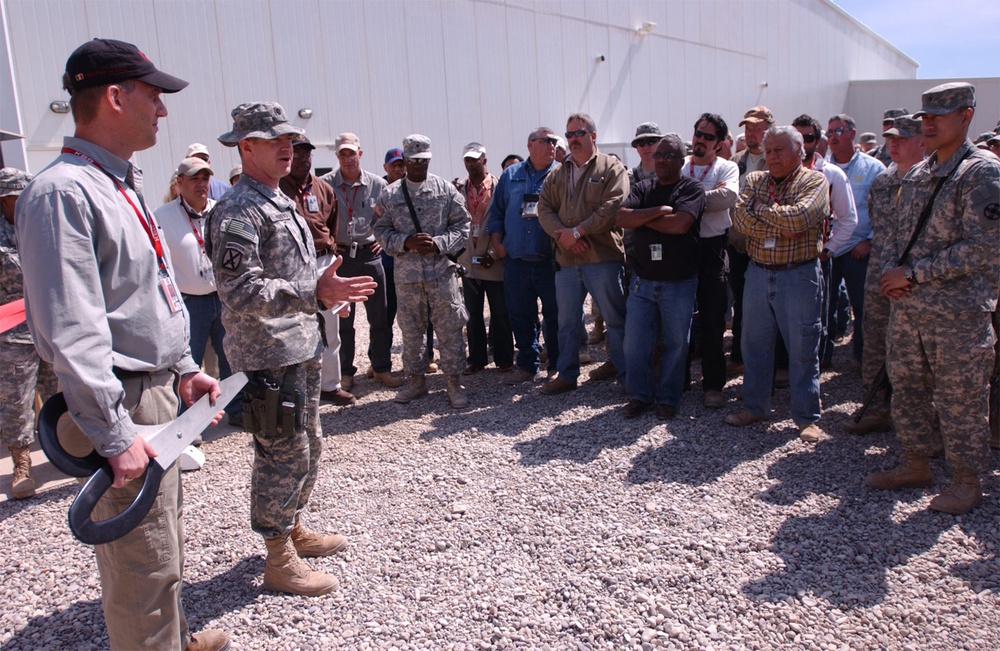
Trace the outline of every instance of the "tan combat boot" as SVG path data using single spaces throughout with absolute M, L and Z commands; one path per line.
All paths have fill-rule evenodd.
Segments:
M 900 465 L 886 472 L 872 473 L 865 478 L 865 484 L 871 488 L 881 490 L 900 490 L 908 488 L 921 488 L 928 487 L 933 483 L 928 458 L 904 451 L 904 460 Z
M 448 375 L 446 383 L 446 389 L 449 401 L 452 407 L 457 409 L 467 407 L 469 402 L 465 388 L 461 383 L 459 375 Z
M 982 498 L 982 492 L 979 477 L 973 474 L 956 473 L 947 489 L 930 501 L 929 508 L 936 511 L 957 515 L 967 513 L 981 504 Z
M 427 394 L 426 377 L 424 374 L 412 374 L 410 377 L 410 383 L 403 387 L 394 397 L 394 401 L 398 403 L 405 404 Z
M 891 420 L 888 411 L 884 410 L 871 410 L 864 415 L 859 422 L 855 423 L 852 418 L 843 428 L 846 432 L 856 435 L 865 435 L 877 432 L 888 432 L 891 428 Z
M 264 539 L 268 552 L 264 571 L 263 590 L 267 591 L 310 596 L 319 596 L 327 594 L 340 587 L 336 577 L 319 572 L 313 571 L 297 554 L 289 533 L 275 538 Z
M 28 446 L 22 447 L 9 447 L 12 459 L 13 468 L 12 487 L 12 494 L 15 499 L 23 499 L 31 497 L 35 495 L 35 483 L 31 474 L 31 467 L 30 450 Z
M 290 534 L 296 552 L 300 558 L 329 556 L 346 548 L 348 542 L 345 536 L 338 534 L 329 535 L 312 532 L 299 522 L 295 525 Z

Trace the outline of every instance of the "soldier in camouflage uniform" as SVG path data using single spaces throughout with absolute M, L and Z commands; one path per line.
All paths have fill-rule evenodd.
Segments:
M 889 151 L 889 140 L 884 134 L 894 127 L 894 119 L 899 117 L 911 114 L 907 108 L 897 108 L 895 109 L 889 109 L 884 111 L 882 123 L 883 136 L 886 138 L 882 144 L 869 151 L 868 155 L 874 157 L 888 167 L 892 161 Z
M 51 364 L 40 360 L 25 322 L 0 335 L 0 365 L 5 371 L 0 377 L 0 438 L 11 454 L 13 465 L 12 494 L 15 499 L 23 499 L 35 495 L 35 484 L 31 474 L 30 445 L 34 439 L 34 421 L 33 406 L 37 387 L 44 401 L 56 391 L 56 383 Z M 23 298 L 21 265 L 17 251 L 14 224 L 14 206 L 21 192 L 31 180 L 31 175 L 11 167 L 0 169 L 0 209 L 2 213 L 0 220 L 0 305 Z
M 291 165 L 294 137 L 303 131 L 288 124 L 282 107 L 275 103 L 249 103 L 233 109 L 234 129 L 218 138 L 226 146 L 239 146 L 244 175 L 211 212 L 206 233 L 206 251 L 212 259 L 226 333 L 224 349 L 234 371 L 245 371 L 251 380 L 244 398 L 245 425 L 254 435 L 255 456 L 251 482 L 251 527 L 264 537 L 267 550 L 263 589 L 317 597 L 338 588 L 336 577 L 312 571 L 300 557 L 330 555 L 346 547 L 346 537 L 309 532 L 300 519 L 316 481 L 322 448 L 319 408 L 322 344 L 317 313 L 345 300 L 364 300 L 374 284 L 369 276 L 343 280 L 335 275 L 339 258 L 320 276 L 317 271 L 315 246 L 306 220 L 298 213 L 294 201 L 279 190 L 279 180 L 288 174 Z
M 890 300 L 887 370 L 893 387 L 892 416 L 904 454 L 903 462 L 891 471 L 869 475 L 865 482 L 872 488 L 892 490 L 932 485 L 929 458 L 943 449 L 954 477 L 948 488 L 930 501 L 930 509 L 960 515 L 978 506 L 982 498 L 979 476 L 989 468 L 988 383 L 993 366 L 995 336 L 990 313 L 997 308 L 997 289 L 1000 284 L 1000 259 L 997 255 L 997 243 L 1000 239 L 1000 163 L 993 154 L 976 149 L 967 136 L 975 105 L 974 87 L 966 83 L 947 83 L 928 90 L 922 96 L 923 109 L 913 117 L 921 117 L 924 145 L 935 153 L 912 169 L 902 181 L 895 225 L 881 255 L 881 290 Z M 898 261 L 926 206 L 931 206 L 930 217 L 905 261 Z M 935 411 L 940 415 L 940 434 L 933 430 Z M 930 202 L 936 186 L 943 181 L 939 194 Z
M 423 337 L 430 320 L 440 341 L 441 365 L 447 376 L 447 394 L 452 408 L 464 408 L 469 402 L 459 377 L 465 367 L 465 347 L 462 330 L 468 318 L 457 273 L 458 265 L 451 259 L 462 252 L 468 240 L 471 220 L 462 197 L 451 182 L 427 172 L 431 157 L 430 140 L 425 136 L 414 134 L 403 139 L 403 154 L 407 172 L 405 177 L 385 188 L 378 199 L 377 218 L 374 230 L 379 244 L 394 260 L 398 312 L 397 317 L 403 336 L 403 364 L 411 382 L 395 395 L 395 402 L 407 403 L 427 393 L 425 370 L 429 361 L 425 352 Z M 404 192 L 405 187 L 417 216 L 412 217 Z
M 871 251 L 866 278 L 864 301 L 865 317 L 863 328 L 865 344 L 862 354 L 862 377 L 866 391 L 870 390 L 886 358 L 886 330 L 889 318 L 889 300 L 880 290 L 881 273 L 880 260 L 881 253 L 895 226 L 895 209 L 902 179 L 914 165 L 922 160 L 924 153 L 921 136 L 921 121 L 908 115 L 893 118 L 893 126 L 885 131 L 886 149 L 891 152 L 894 159 L 888 167 L 873 180 L 868 199 L 869 217 L 872 228 Z M 871 405 L 859 423 L 849 421 L 844 430 L 854 434 L 889 431 L 891 427 L 888 395 L 879 397 L 885 399 Z

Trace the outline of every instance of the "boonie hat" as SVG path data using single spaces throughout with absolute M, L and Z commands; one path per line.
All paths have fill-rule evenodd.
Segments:
M 975 107 L 975 87 L 971 84 L 964 82 L 952 82 L 933 87 L 922 94 L 922 109 L 913 115 L 918 118 L 926 114 L 935 115 L 943 115 L 967 107 Z
M 657 139 L 664 137 L 658 125 L 653 122 L 645 122 L 638 125 L 635 131 L 635 135 L 631 143 L 631 147 L 635 148 L 640 140 Z
M 883 132 L 884 137 L 894 136 L 902 138 L 911 138 L 922 134 L 922 125 L 920 120 L 914 118 L 910 115 L 905 115 L 894 118 L 892 127 Z
M 428 137 L 418 134 L 412 134 L 403 139 L 403 156 L 407 159 L 428 159 L 432 158 L 432 154 L 430 150 L 431 142 Z
M 234 147 L 242 140 L 249 138 L 274 139 L 287 134 L 304 134 L 303 129 L 290 125 L 283 109 L 277 102 L 255 102 L 241 104 L 232 110 L 231 114 L 234 121 L 232 130 L 218 137 L 219 142 L 229 147 Z
M 177 169 L 176 174 L 179 176 L 185 176 L 189 177 L 194 175 L 203 170 L 207 170 L 211 176 L 215 174 L 208 163 L 202 159 L 197 157 L 189 157 L 182 160 Z
M 747 124 L 756 124 L 762 122 L 769 124 L 774 124 L 775 121 L 772 112 L 765 106 L 757 106 L 750 109 L 744 114 L 744 118 L 738 124 L 738 126 L 743 126 Z
M 384 164 L 389 164 L 399 160 L 403 160 L 403 153 L 401 149 L 397 148 L 393 148 L 388 150 L 385 155 Z
M 0 197 L 13 196 L 18 196 L 25 189 L 32 179 L 32 175 L 13 167 L 3 167 L 0 171 Z
M 463 158 L 469 158 L 478 159 L 486 155 L 486 150 L 484 146 L 477 142 L 470 142 L 464 147 L 463 154 Z
M 69 92 L 135 79 L 159 88 L 166 93 L 178 92 L 187 86 L 188 82 L 158 70 L 152 62 L 133 44 L 117 40 L 96 38 L 76 48 L 66 62 L 66 72 L 68 76 Z
M 361 148 L 359 139 L 357 135 L 349 132 L 345 132 L 338 135 L 335 141 L 335 151 L 338 152 L 343 149 L 349 149 L 358 152 Z

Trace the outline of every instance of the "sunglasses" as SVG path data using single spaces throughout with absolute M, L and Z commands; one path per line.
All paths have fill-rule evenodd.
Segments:
M 853 131 L 852 129 L 845 127 L 840 127 L 833 129 L 828 129 L 827 134 L 834 134 L 841 137 L 844 133 Z
M 590 133 L 590 131 L 586 129 L 579 129 L 574 131 L 568 131 L 564 134 L 567 140 L 574 137 L 582 138 Z
M 657 145 L 659 143 L 659 139 L 652 138 L 654 139 L 647 139 L 641 140 L 636 143 L 636 148 L 644 147 L 653 146 Z
M 408 158 L 404 160 L 409 164 L 416 165 L 428 165 L 431 159 L 425 158 L 418 159 L 416 158 Z
M 555 139 L 550 137 L 538 137 L 529 139 L 533 142 L 541 142 L 546 145 L 554 146 L 559 142 Z
M 817 136 L 814 134 L 802 134 L 803 139 L 805 143 L 812 143 L 817 140 Z
M 654 152 L 652 155 L 653 158 L 657 160 L 667 160 L 674 159 L 679 160 L 684 158 L 684 155 L 673 153 Z
M 707 133 L 696 129 L 694 132 L 694 137 L 697 138 L 703 139 L 709 142 L 713 142 L 717 140 L 718 136 L 714 134 Z

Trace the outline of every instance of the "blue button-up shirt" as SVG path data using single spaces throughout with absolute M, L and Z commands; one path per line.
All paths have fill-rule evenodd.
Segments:
M 514 258 L 533 260 L 552 259 L 552 240 L 540 225 L 537 217 L 526 217 L 522 215 L 524 194 L 540 194 L 543 182 L 548 173 L 559 165 L 554 162 L 542 170 L 536 170 L 531 166 L 530 159 L 508 167 L 502 174 L 494 192 L 490 221 L 487 229 L 488 233 L 500 233 L 507 255 Z
M 866 154 L 856 152 L 847 165 L 840 165 L 834 162 L 845 172 L 853 192 L 857 214 L 857 224 L 851 237 L 846 244 L 833 252 L 836 258 L 849 252 L 863 240 L 870 240 L 872 236 L 872 229 L 868 212 L 868 197 L 873 180 L 886 168 L 880 161 Z

